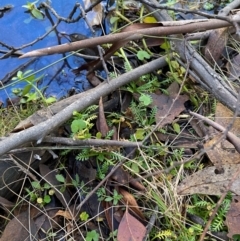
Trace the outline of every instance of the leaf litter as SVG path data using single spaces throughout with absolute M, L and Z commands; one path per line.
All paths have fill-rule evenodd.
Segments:
M 83 232 L 85 238 L 88 234 L 92 240 L 98 239 L 94 232 L 104 233 L 102 238 L 106 239 L 102 222 L 106 222 L 111 231 L 118 229 L 117 240 L 143 240 L 146 234 L 146 216 L 141 207 L 142 203 L 134 197 L 131 191 L 135 191 L 137 195 L 145 193 L 149 189 L 139 181 L 135 179 L 135 175 L 119 167 L 105 182 L 105 193 L 102 193 L 101 202 L 97 193 L 93 193 L 86 204 L 79 212 L 76 207 L 86 196 L 86 189 L 92 189 L 103 176 L 111 172 L 113 165 L 108 165 L 108 169 L 102 175 L 100 179 L 96 173 L 103 172 L 104 164 L 99 165 L 99 161 L 103 159 L 105 152 L 110 147 L 100 148 L 91 147 L 87 159 L 82 150 L 72 161 L 69 154 L 69 168 L 65 169 L 60 166 L 58 171 L 50 168 L 45 164 L 40 164 L 39 168 L 42 178 L 56 191 L 48 207 L 55 208 L 53 213 L 38 214 L 33 210 L 30 214 L 24 211 L 11 220 L 6 227 L 0 240 L 17 240 L 15 236 L 10 237 L 10 231 L 14 225 L 21 231 L 16 233 L 21 240 L 29 240 L 29 234 L 26 229 L 32 234 L 46 237 L 47 230 L 58 227 L 46 220 L 50 217 L 58 224 L 66 223 L 65 229 L 72 233 L 76 240 L 81 240 L 74 227 L 73 223 L 78 221 L 79 216 L 84 217 L 82 213 L 86 212 L 85 219 L 89 214 L 95 221 L 89 221 L 87 231 Z M 207 167 L 194 173 L 183 180 L 177 188 L 178 195 L 190 195 L 198 193 L 208 195 L 220 195 L 228 190 L 240 196 L 239 184 L 240 180 L 237 176 L 233 181 L 232 177 L 240 167 L 239 160 L 239 153 L 234 152 L 233 144 L 222 139 L 223 134 L 215 133 L 203 145 L 209 158 L 214 166 Z M 188 132 L 181 129 L 181 124 L 174 122 L 179 115 L 186 110 L 185 103 L 190 100 L 189 93 L 180 93 L 180 86 L 174 81 L 167 89 L 168 94 L 157 91 L 149 94 L 153 102 L 145 108 L 157 108 L 155 118 L 159 128 L 165 127 L 169 131 L 176 132 L 181 144 L 181 137 Z M 114 130 L 113 140 L 128 137 L 136 131 L 136 124 L 131 120 L 118 121 L 119 125 L 112 127 L 107 118 L 103 104 L 102 98 L 99 99 L 99 106 L 98 119 L 94 124 L 101 137 L 106 137 L 110 130 Z M 210 62 L 219 61 L 227 40 L 226 27 L 212 32 L 205 50 L 205 56 Z M 238 233 L 236 229 L 238 212 L 238 197 L 236 196 L 228 213 L 226 222 L 229 229 L 229 238 Z M 233 116 L 225 107 L 218 104 L 216 109 L 215 122 L 227 128 Z M 14 131 L 21 131 L 47 119 L 53 116 L 46 113 L 38 118 L 36 115 L 29 120 L 20 124 Z M 91 20 L 89 14 L 87 17 L 90 21 L 91 28 L 101 22 L 103 11 L 101 4 L 97 4 L 92 10 L 96 14 Z M 106 60 L 129 41 L 124 40 L 114 43 L 105 56 Z M 134 25 L 128 29 L 142 29 L 162 24 L 152 25 Z M 152 56 L 147 52 L 140 50 L 140 60 L 148 59 Z M 231 130 L 235 135 L 239 135 L 239 124 L 235 121 Z M 162 44 L 164 40 L 153 39 L 152 44 L 149 43 L 148 47 Z M 99 60 L 81 68 L 94 68 L 103 60 Z M 97 78 L 97 85 L 101 83 L 98 78 L 91 70 L 88 76 L 91 80 Z M 153 144 L 160 144 L 157 133 L 153 133 L 155 138 L 151 140 Z M 105 155 L 106 161 L 114 161 L 110 151 Z M 35 216 L 35 223 L 31 221 L 31 229 L 26 225 L 26 221 Z M 136 155 L 136 151 L 132 153 L 132 148 L 129 152 L 125 147 L 125 153 L 130 153 L 133 160 Z M 166 160 L 168 156 L 163 148 L 160 152 Z M 237 75 L 236 70 L 230 69 L 231 75 Z M 20 219 L 23 229 L 17 224 L 16 219 Z M 167 144 L 169 140 L 166 134 L 163 139 Z M 133 94 L 134 98 L 141 102 L 140 97 Z M 1 201 L 7 205 L 11 205 L 6 200 Z M 167 124 L 172 124 L 173 129 L 168 128 Z M 130 101 L 125 109 L 131 108 Z M 40 229 L 46 233 L 40 235 Z M 114 193 L 116 196 L 119 200 L 114 200 Z M 91 1 L 85 1 L 88 6 Z M 154 170 L 156 165 L 149 168 Z M 225 124 L 223 118 L 228 119 Z M 106 214 L 99 216 L 99 212 Z M 125 129 L 124 135 L 120 132 Z M 78 198 L 74 197 L 77 191 Z M 172 151 L 173 145 L 168 150 Z M 120 204 L 125 208 L 119 208 Z M 197 148 L 192 146 L 188 149 Z M 63 132 L 58 131 L 61 136 Z M 99 155 L 95 156 L 97 150 Z M 143 166 L 137 169 L 142 170 Z M 187 147 L 184 152 L 187 153 Z M 138 162 L 141 163 L 141 157 Z M 76 162 L 80 160 L 81 164 Z M 77 71 L 81 70 L 80 66 Z M 177 139 L 173 138 L 173 142 Z

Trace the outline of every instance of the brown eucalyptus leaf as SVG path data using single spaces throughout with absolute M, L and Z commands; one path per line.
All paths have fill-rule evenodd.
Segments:
M 146 190 L 144 186 L 138 181 L 131 177 L 129 173 L 128 173 L 123 169 L 120 167 L 114 171 L 114 172 L 111 177 L 111 181 L 112 180 L 118 183 L 118 184 L 125 185 L 129 183 L 134 188 L 137 190 L 141 191 L 145 191 Z
M 153 93 L 151 95 L 153 99 L 152 106 L 157 106 L 156 121 L 158 123 L 161 121 L 159 128 L 171 123 L 185 108 L 184 103 L 190 98 L 186 95 L 180 95 L 177 97 L 169 96 L 164 94 L 158 95 L 157 95 Z M 176 101 L 173 103 L 174 99 Z
M 16 206 L 16 204 L 10 201 L 5 198 L 0 196 L 0 205 L 7 208 L 14 208 L 12 207 Z
M 102 23 L 103 13 L 103 7 L 101 3 L 100 3 L 93 7 L 91 11 L 89 11 L 86 13 L 86 17 L 88 21 L 88 23 L 92 26 L 96 25 L 100 25 Z M 84 5 L 85 9 L 86 9 L 96 2 L 96 0 L 84 0 Z
M 227 164 L 222 166 L 221 172 L 215 167 L 209 167 L 199 171 L 185 178 L 179 186 L 177 192 L 181 195 L 189 195 L 199 193 L 197 194 L 216 195 L 220 195 L 227 190 L 229 184 L 236 172 L 240 170 L 240 164 Z M 229 190 L 239 195 L 240 193 L 240 174 L 234 181 L 233 181 Z
M 124 215 L 121 221 L 118 229 L 117 240 L 120 241 L 128 241 L 132 240 L 137 241 L 141 241 L 143 240 L 146 233 L 146 229 L 144 225 L 135 218 L 126 210 Z
M 143 220 L 145 219 L 140 209 L 139 208 L 139 207 L 136 200 L 135 200 L 134 196 L 122 188 L 119 188 L 119 192 L 123 197 L 124 204 L 128 206 L 129 209 L 140 218 Z
M 123 210 L 120 208 L 114 205 L 110 202 L 107 202 L 103 201 L 102 203 L 104 210 L 105 216 L 108 226 L 111 231 L 115 230 L 119 228 L 119 224 L 123 216 Z
M 221 138 L 223 138 L 223 134 L 217 134 L 211 139 L 207 141 L 204 145 L 204 149 L 205 149 L 208 156 L 212 163 L 217 167 L 218 167 L 224 164 L 235 164 L 240 163 L 240 154 L 233 149 L 231 149 L 223 148 L 223 142 L 229 142 Z M 230 142 L 229 145 L 231 145 Z
M 228 38 L 228 34 L 227 32 L 228 28 L 222 28 L 214 30 L 210 33 L 210 34 L 204 53 L 207 60 L 209 60 L 209 62 L 213 64 L 218 61 L 226 44 Z
M 230 208 L 227 213 L 226 216 L 226 224 L 228 228 L 228 235 L 227 235 L 230 239 L 235 234 L 240 234 L 239 226 L 240 220 L 240 196 L 236 196 L 234 197 L 233 197 Z
M 106 137 L 106 136 L 109 131 L 109 129 L 105 116 L 103 104 L 102 97 L 101 97 L 99 101 L 99 111 L 98 118 L 96 123 L 98 131 L 101 133 L 102 137 Z
M 74 220 L 75 220 L 75 218 L 69 211 L 65 210 L 58 210 L 56 214 L 55 213 L 54 217 L 57 216 L 61 216 L 65 218 L 65 219 Z
M 215 116 L 215 122 L 216 122 L 226 128 L 229 128 L 229 125 L 233 125 L 232 126 L 230 130 L 232 133 L 238 136 L 240 135 L 240 117 L 232 118 L 234 117 L 234 113 L 228 108 L 224 105 L 220 103 L 217 103 L 216 107 Z
M 217 103 L 215 113 L 215 122 L 227 129 L 229 129 L 230 124 L 232 126 L 231 127 L 230 131 L 237 136 L 239 136 L 240 134 L 240 117 L 238 117 L 234 118 L 234 113 L 228 108 L 224 105 L 220 103 Z M 218 144 L 219 150 L 223 158 L 222 163 L 223 164 L 233 164 L 240 163 L 240 155 L 236 150 L 234 146 L 228 141 L 223 139 L 219 145 Z
M 38 240 L 37 232 L 37 228 L 34 222 L 30 219 L 29 210 L 26 211 L 21 213 L 15 217 L 9 222 L 5 228 L 0 240 L 1 241 L 18 241 L 23 240 L 27 241 L 34 240 Z

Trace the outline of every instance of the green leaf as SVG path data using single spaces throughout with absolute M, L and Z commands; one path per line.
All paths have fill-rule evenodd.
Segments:
M 35 181 L 31 182 L 31 184 L 34 189 L 38 189 L 39 191 L 41 188 L 41 186 L 39 182 Z
M 81 120 L 74 120 L 71 125 L 71 130 L 73 133 L 77 133 L 77 132 L 82 130 L 86 128 L 87 126 L 86 122 L 85 121 L 80 119 Z
M 38 95 L 35 91 L 34 93 L 30 93 L 26 94 L 28 97 L 27 102 L 34 101 L 38 100 Z
M 41 12 L 41 10 L 40 12 L 37 8 L 33 8 L 31 11 L 31 14 L 37 19 L 42 20 L 44 16 L 43 15 Z
M 144 51 L 145 50 L 141 50 L 137 52 L 137 56 L 139 60 L 150 59 L 151 57 L 148 52 Z
M 171 66 L 175 69 L 178 69 L 179 67 L 179 63 L 176 61 L 170 61 Z
M 134 172 L 135 173 L 139 173 L 139 168 L 138 164 L 134 163 L 132 163 L 131 168 Z
M 143 140 L 144 138 L 145 130 L 141 129 L 137 129 L 135 135 L 137 140 Z
M 18 71 L 17 73 L 17 77 L 20 79 L 24 78 L 23 77 L 23 72 L 22 71 Z
M 54 97 L 47 97 L 49 98 L 45 99 L 45 101 L 48 105 L 49 104 L 56 102 L 56 98 Z
M 46 189 L 50 189 L 51 187 L 48 183 L 44 183 L 44 184 L 43 188 Z
M 76 173 L 75 178 L 76 182 L 79 183 L 80 181 L 79 175 L 77 174 Z
M 96 134 L 96 138 L 99 139 L 101 139 L 102 135 L 102 133 L 101 132 L 97 132 Z
M 204 9 L 208 11 L 212 10 L 214 7 L 214 5 L 212 3 L 208 2 L 206 2 L 203 6 Z
M 33 70 L 28 70 L 24 72 L 24 76 L 26 76 L 30 74 Z M 34 76 L 33 74 L 32 76 Z
M 168 41 L 165 41 L 164 43 L 160 45 L 161 48 L 165 50 L 170 50 L 171 49 L 171 45 L 170 44 Z
M 174 131 L 178 134 L 179 134 L 181 130 L 180 131 L 180 127 L 178 123 L 174 123 L 172 124 Z
M 110 23 L 113 24 L 120 19 L 118 18 L 120 17 L 111 17 L 110 19 Z
M 82 212 L 80 215 L 80 220 L 83 221 L 87 221 L 89 218 L 89 214 L 85 212 Z
M 62 174 L 58 174 L 55 176 L 58 181 L 62 183 L 65 183 L 65 179 L 63 175 Z
M 87 232 L 86 241 L 98 241 L 99 239 L 99 234 L 95 231 L 97 230 L 93 230 L 89 232 Z
M 44 198 L 44 203 L 50 203 L 51 201 L 51 197 L 49 195 L 45 195 Z
M 139 102 L 140 101 L 145 105 L 143 106 L 147 106 L 152 103 L 152 97 L 150 95 L 142 94 L 141 95 L 139 98 Z
M 114 198 L 109 196 L 105 198 L 105 201 L 108 202 L 112 201 L 113 199 Z
M 26 85 L 22 91 L 22 96 L 24 96 L 29 93 L 32 87 L 32 85 L 28 84 L 30 85 Z

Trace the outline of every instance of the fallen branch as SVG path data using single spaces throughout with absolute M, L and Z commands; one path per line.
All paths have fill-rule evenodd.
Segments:
M 124 32 L 88 39 L 74 42 L 40 49 L 32 51 L 22 55 L 20 58 L 33 57 L 64 53 L 72 51 L 76 51 L 82 48 L 86 48 L 108 43 L 113 43 L 119 41 L 128 41 L 141 39 L 145 37 L 162 36 L 172 35 L 173 34 L 190 33 L 198 31 L 205 31 L 210 29 L 214 29 L 231 26 L 232 24 L 226 21 L 213 19 L 209 20 L 200 20 L 195 21 L 193 20 L 189 23 L 188 19 L 185 25 L 183 20 L 182 25 L 176 24 L 173 27 L 173 21 L 159 23 L 155 25 L 161 27 L 154 27 L 143 29 L 133 30 L 135 31 Z
M 150 73 L 163 67 L 166 63 L 165 56 L 160 58 L 152 61 L 139 67 L 112 80 L 108 83 L 104 82 L 96 87 L 80 94 L 78 100 L 77 100 L 55 115 L 49 119 L 37 125 L 24 130 L 10 136 L 0 142 L 0 156 L 15 148 L 20 146 L 28 142 L 34 141 L 41 142 L 44 137 L 51 132 L 57 127 L 65 122 L 72 117 L 73 111 L 80 111 L 87 107 L 98 100 L 102 96 L 104 96 L 114 91 L 118 88 L 132 81 L 137 79 L 143 75 Z
M 236 135 L 229 131 L 225 128 L 217 123 L 209 119 L 208 118 L 194 112 L 190 111 L 189 112 L 190 114 L 198 119 L 203 121 L 214 128 L 219 131 L 224 132 L 225 135 L 226 133 L 226 139 L 234 146 L 238 153 L 240 153 L 240 137 L 239 139 Z

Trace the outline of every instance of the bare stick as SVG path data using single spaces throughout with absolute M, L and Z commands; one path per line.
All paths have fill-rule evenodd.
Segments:
M 140 29 L 133 31 L 124 32 L 98 37 L 93 38 L 55 46 L 40 49 L 29 52 L 21 56 L 20 58 L 39 56 L 49 55 L 59 53 L 63 53 L 72 51 L 76 51 L 82 48 L 92 47 L 103 44 L 110 43 L 114 43 L 114 42 L 127 40 L 128 41 L 141 39 L 144 37 L 163 36 L 175 34 L 185 33 L 189 33 L 197 31 L 205 31 L 209 29 L 214 29 L 231 26 L 231 23 L 222 20 L 210 19 L 212 20 L 191 21 L 193 22 L 185 21 L 181 21 L 186 24 L 176 25 L 172 26 L 173 22 L 171 21 L 167 23 L 165 22 L 163 27 L 162 24 L 164 23 L 159 23 L 159 27 L 155 27 L 144 29 Z
M 35 141 L 41 142 L 44 137 L 51 132 L 57 127 L 65 122 L 72 117 L 73 111 L 79 111 L 83 109 L 96 102 L 100 97 L 108 94 L 120 87 L 132 81 L 137 79 L 143 75 L 150 73 L 166 65 L 166 61 L 164 56 L 160 58 L 152 61 L 137 68 L 114 79 L 109 82 L 110 83 L 105 82 L 92 89 L 82 93 L 79 95 L 79 99 L 74 102 L 68 106 L 60 112 L 53 116 L 49 119 L 37 125 L 12 135 L 8 137 L 4 140 L 0 142 L 0 156 L 9 151 L 23 144 L 28 142 Z

